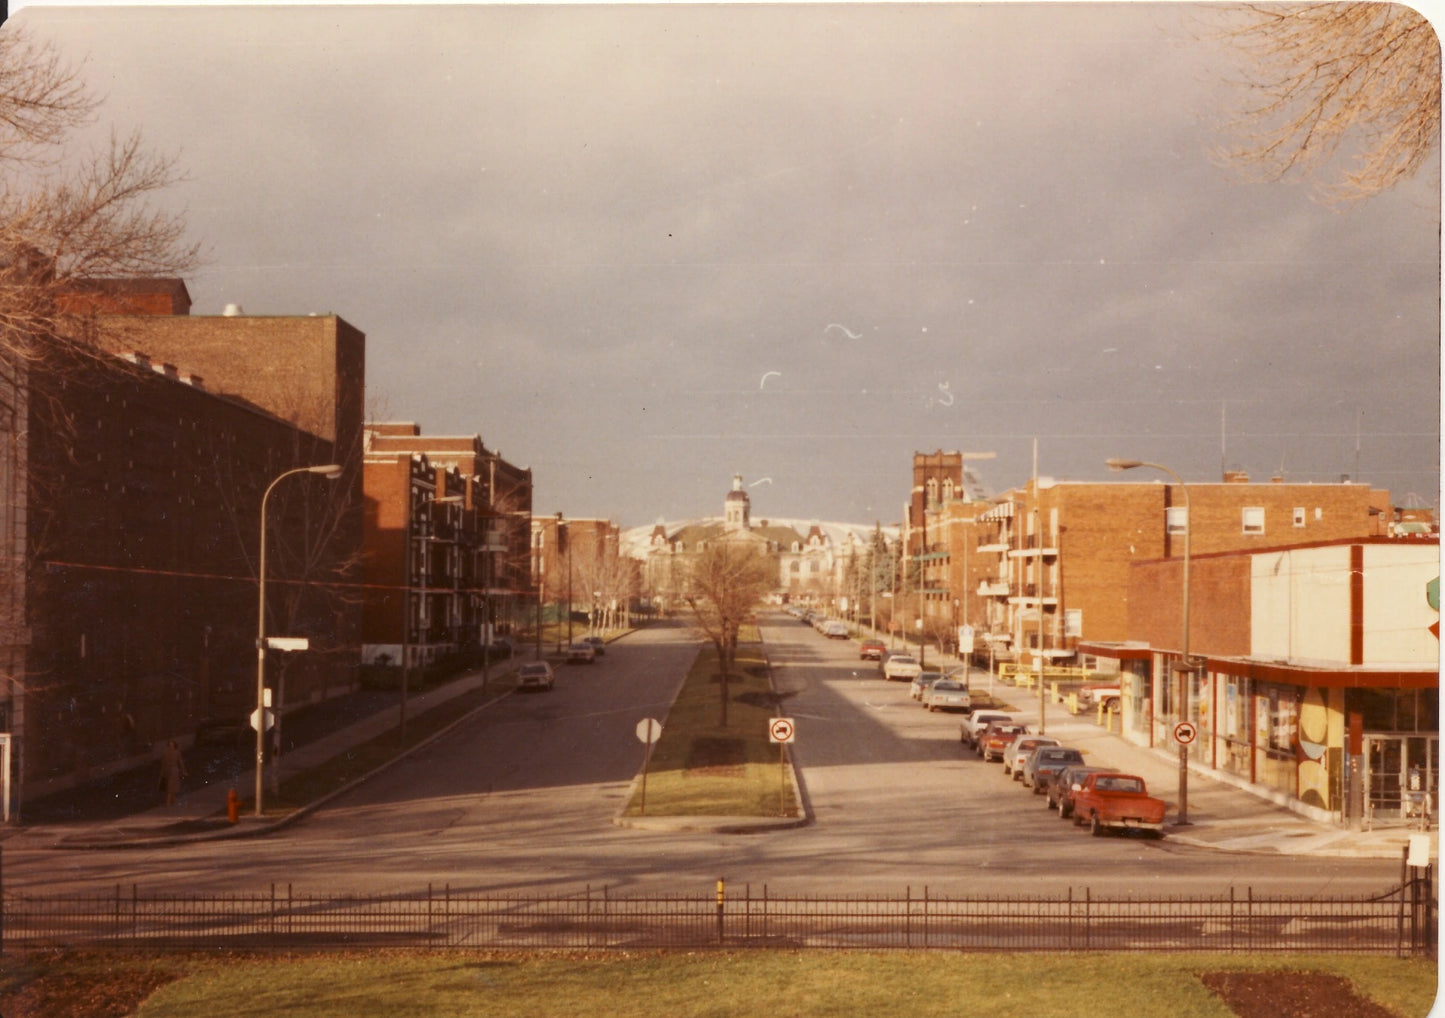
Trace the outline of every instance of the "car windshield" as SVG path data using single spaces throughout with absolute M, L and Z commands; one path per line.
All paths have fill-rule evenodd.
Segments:
M 890 658 L 890 662 L 902 664 L 916 664 L 915 660 L 911 656 L 895 654 Z
M 522 667 L 520 674 L 536 674 L 545 673 L 547 667 L 543 664 L 529 664 Z
M 946 680 L 942 680 L 934 683 L 933 687 L 935 692 L 962 691 L 965 687 L 957 683 Z

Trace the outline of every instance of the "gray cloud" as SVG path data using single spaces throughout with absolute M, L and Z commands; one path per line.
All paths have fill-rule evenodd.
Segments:
M 537 472 L 538 508 L 638 522 L 715 510 L 732 471 L 776 482 L 754 493 L 758 515 L 893 520 L 907 494 L 910 452 L 941 447 L 996 450 L 984 473 L 1000 488 L 1027 478 L 1037 435 L 1041 470 L 1062 477 L 1101 478 L 1106 455 L 1150 455 L 1202 480 L 1219 470 L 1221 412 L 1227 412 L 1229 457 L 1263 477 L 1283 464 L 1293 479 L 1328 480 L 1353 470 L 1356 427 L 1362 428 L 1362 479 L 1435 498 L 1439 461 L 1438 179 L 1417 180 L 1346 214 L 1313 204 L 1305 186 L 1244 184 L 1210 161 L 1212 118 L 1231 67 L 1218 49 L 1195 41 L 1180 5 L 843 5 L 205 9 L 25 9 L 20 19 L 87 64 L 111 122 L 141 126 L 158 148 L 179 149 L 191 179 L 176 194 L 214 258 L 190 286 L 201 314 L 238 300 L 250 313 L 338 312 L 369 334 L 368 381 L 388 410 L 436 432 L 475 432 Z

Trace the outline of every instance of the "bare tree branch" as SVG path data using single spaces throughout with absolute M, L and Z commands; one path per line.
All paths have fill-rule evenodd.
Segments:
M 1312 177 L 1322 198 L 1333 204 L 1350 204 L 1378 194 L 1413 176 L 1425 165 L 1439 144 L 1441 84 L 1440 46 L 1432 26 L 1420 15 L 1404 5 L 1354 1 L 1337 3 L 1237 6 L 1228 9 L 1225 28 L 1210 33 L 1236 51 L 1242 62 L 1243 79 L 1235 82 L 1240 95 L 1239 107 L 1223 128 L 1228 140 L 1215 154 L 1220 161 L 1258 180 L 1280 180 L 1295 172 Z M 1333 170 L 1337 157 L 1350 159 L 1354 169 Z

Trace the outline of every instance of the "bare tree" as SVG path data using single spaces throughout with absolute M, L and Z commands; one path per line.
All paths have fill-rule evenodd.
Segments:
M 175 158 L 149 151 L 139 134 L 112 135 L 108 147 L 73 159 L 65 146 L 71 135 L 92 121 L 99 103 L 48 44 L 35 41 L 23 29 L 0 32 L 0 355 L 35 357 L 38 342 L 94 339 L 94 325 L 64 306 L 61 295 L 82 282 L 106 277 L 180 275 L 198 264 L 198 247 L 184 245 L 185 216 L 154 207 L 152 199 L 180 180 Z
M 1278 180 L 1297 170 L 1314 176 L 1321 196 L 1333 204 L 1352 203 L 1380 193 L 1417 174 L 1439 143 L 1441 86 L 1440 48 L 1433 27 L 1419 14 L 1403 4 L 1359 2 L 1304 4 L 1253 4 L 1229 8 L 1224 29 L 1211 33 L 1236 49 L 1244 61 L 1241 108 L 1225 127 L 1230 139 L 1219 152 L 1222 161 L 1263 179 Z M 1356 168 L 1327 177 L 1321 176 L 1337 153 L 1350 156 Z
M 724 538 L 709 543 L 689 562 L 682 597 L 695 626 L 717 649 L 720 669 L 720 725 L 726 728 L 729 676 L 741 628 L 774 585 L 776 577 L 774 565 L 768 556 L 752 545 Z

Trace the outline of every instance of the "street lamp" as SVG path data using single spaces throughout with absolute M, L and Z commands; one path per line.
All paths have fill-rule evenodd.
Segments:
M 262 816 L 265 725 L 265 667 L 266 645 L 265 627 L 266 525 L 266 507 L 269 496 L 280 481 L 288 477 L 304 473 L 320 474 L 332 481 L 341 475 L 343 467 L 337 463 L 290 469 L 280 474 L 272 481 L 263 494 L 260 509 L 260 538 L 258 558 L 258 623 L 256 645 L 257 652 L 256 723 L 255 817 Z
M 1111 458 L 1106 461 L 1106 467 L 1116 472 L 1145 466 L 1170 475 L 1179 486 L 1184 502 L 1185 518 L 1183 552 L 1181 665 L 1178 686 L 1178 716 L 1180 721 L 1186 720 L 1188 712 L 1189 681 L 1193 666 L 1190 656 L 1190 543 L 1192 527 L 1188 489 L 1181 477 L 1171 469 L 1158 463 L 1131 459 Z M 1188 747 L 1186 743 L 1178 742 L 1179 759 L 1178 788 L 1179 807 L 1177 824 L 1188 825 Z

